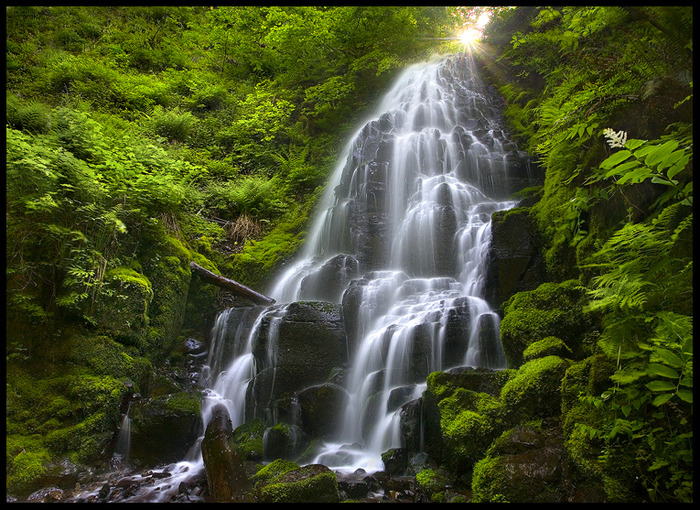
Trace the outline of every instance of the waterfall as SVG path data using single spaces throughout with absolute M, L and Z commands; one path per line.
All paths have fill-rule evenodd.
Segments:
M 338 424 L 337 442 L 327 442 L 314 461 L 336 469 L 382 470 L 381 452 L 400 445 L 398 409 L 404 404 L 421 396 L 428 373 L 460 366 L 504 368 L 505 362 L 498 338 L 499 318 L 485 301 L 483 291 L 492 213 L 513 207 L 516 202 L 505 198 L 514 190 L 509 160 L 514 150 L 501 126 L 499 104 L 479 76 L 471 59 L 461 54 L 407 68 L 381 102 L 376 114 L 354 134 L 334 171 L 319 206 L 319 211 L 299 258 L 284 271 L 268 294 L 282 304 L 303 300 L 342 302 L 351 284 L 360 296 L 352 338 L 348 339 L 349 370 L 344 384 L 350 401 Z M 239 331 L 228 367 L 221 366 L 221 344 L 215 339 L 226 331 L 227 311 L 214 329 L 209 364 L 215 379 L 207 393 L 208 400 L 226 402 L 234 427 L 243 422 L 247 386 L 259 369 L 274 368 L 275 320 L 284 314 L 284 305 L 277 305 L 258 315 L 256 322 L 245 334 Z M 261 319 L 272 313 L 268 332 L 268 367 L 254 367 L 251 342 Z
M 122 471 L 127 469 L 129 465 L 129 460 L 131 445 L 131 420 L 129 416 L 129 411 L 130 403 L 128 403 L 126 411 L 122 417 L 115 445 L 113 456 L 111 460 L 110 465 L 116 469 Z

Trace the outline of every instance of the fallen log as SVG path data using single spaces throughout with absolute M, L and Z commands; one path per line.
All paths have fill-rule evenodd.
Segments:
M 213 284 L 230 291 L 235 294 L 246 298 L 258 304 L 269 305 L 274 304 L 275 300 L 269 297 L 263 295 L 235 281 L 216 274 L 206 269 L 192 261 L 190 264 L 191 269 L 201 276 L 206 282 Z

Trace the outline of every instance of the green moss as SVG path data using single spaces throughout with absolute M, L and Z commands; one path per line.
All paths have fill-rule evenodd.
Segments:
M 533 343 L 528 346 L 523 353 L 523 360 L 528 361 L 538 358 L 553 355 L 570 358 L 572 354 L 571 350 L 563 341 L 553 335 Z
M 561 340 L 571 349 L 573 358 L 579 359 L 591 354 L 597 333 L 596 316 L 584 312 L 583 308 L 588 301 L 586 293 L 576 280 L 569 280 L 561 283 L 544 283 L 534 290 L 515 294 L 504 304 L 504 317 L 500 326 L 501 338 L 504 351 L 509 366 L 517 367 L 522 364 L 524 351 L 530 344 L 553 335 Z
M 506 383 L 501 392 L 501 400 L 511 413 L 515 413 L 519 417 L 520 421 L 558 415 L 561 411 L 561 381 L 570 363 L 556 356 L 548 356 L 530 361 L 521 367 L 513 378 Z
M 149 308 L 154 296 L 153 290 L 150 280 L 144 275 L 130 268 L 124 267 L 119 267 L 106 272 L 104 284 L 95 306 L 95 317 L 100 331 L 119 339 L 125 344 L 138 346 L 143 340 L 146 328 L 149 322 Z
M 499 463 L 498 458 L 486 457 L 476 463 L 474 467 L 472 479 L 472 503 L 504 502 L 503 497 L 500 493 L 503 487 L 507 485 L 507 479 L 508 475 Z
M 243 459 L 253 460 L 262 459 L 264 446 L 263 441 L 265 426 L 263 422 L 259 419 L 255 419 L 247 422 L 236 428 L 233 433 L 233 438 L 238 456 Z
M 264 484 L 269 482 L 280 475 L 298 468 L 300 466 L 292 461 L 281 459 L 276 459 L 262 468 L 251 477 L 251 481 L 257 484 Z
M 339 503 L 339 498 L 337 478 L 334 472 L 324 466 L 314 464 L 287 471 L 273 478 L 268 485 L 256 486 L 257 501 L 264 503 Z
M 22 448 L 15 454 L 10 454 L 11 450 L 16 450 L 18 442 L 16 437 L 12 438 L 8 436 L 8 447 L 6 465 L 6 487 L 9 494 L 25 495 L 38 488 L 37 481 L 47 474 L 47 466 L 51 458 L 49 452 L 44 448 L 37 446 Z

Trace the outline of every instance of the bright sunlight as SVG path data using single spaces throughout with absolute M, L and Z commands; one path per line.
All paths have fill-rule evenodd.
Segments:
M 483 35 L 483 30 L 490 18 L 490 12 L 483 12 L 474 23 L 474 20 L 469 24 L 465 24 L 462 29 L 457 35 L 457 38 L 465 49 L 471 50 L 476 48 Z

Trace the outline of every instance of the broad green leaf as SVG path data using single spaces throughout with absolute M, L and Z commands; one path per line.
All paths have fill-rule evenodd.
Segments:
M 653 400 L 652 404 L 655 406 L 659 406 L 665 403 L 672 398 L 673 394 L 669 393 L 659 395 Z
M 606 173 L 605 177 L 608 178 L 614 175 L 622 174 L 627 171 L 639 166 L 639 162 L 635 160 L 626 162 L 616 166 Z
M 674 185 L 678 181 L 669 181 L 665 179 L 658 176 L 654 176 L 653 178 L 652 176 L 651 182 L 657 184 L 662 184 L 670 186 Z
M 660 146 L 656 147 L 653 151 L 648 154 L 645 159 L 645 163 L 647 166 L 654 167 L 667 157 L 678 147 L 679 143 L 675 140 L 670 140 Z
M 683 362 L 680 357 L 668 349 L 658 348 L 654 352 L 660 357 L 661 357 L 668 366 L 676 368 L 680 368 L 683 366 Z
M 672 368 L 668 366 L 656 363 L 650 363 L 647 368 L 647 374 L 659 376 L 674 379 L 678 379 L 679 375 L 677 371 Z
M 628 150 L 622 150 L 613 154 L 605 160 L 600 164 L 600 168 L 605 169 L 609 169 L 627 159 L 632 153 Z
M 679 389 L 676 394 L 679 398 L 685 402 L 692 404 L 693 402 L 693 391 L 691 390 L 683 389 Z
M 655 175 L 649 168 L 645 167 L 641 167 L 641 168 L 628 172 L 621 178 L 619 179 L 618 184 L 622 184 L 630 180 L 633 183 L 638 183 L 643 181 L 646 179 Z
M 639 159 L 643 158 L 653 151 L 659 147 L 656 145 L 648 145 L 642 147 L 636 151 L 634 152 L 634 156 Z
M 664 168 L 668 168 L 672 166 L 677 162 L 683 157 L 685 153 L 685 149 L 679 149 L 681 150 L 676 150 L 670 154 L 659 163 L 658 170 L 660 171 L 664 169 Z
M 676 389 L 676 385 L 666 381 L 657 380 L 646 383 L 646 387 L 652 391 L 673 391 Z
M 667 171 L 667 175 L 669 179 L 671 179 L 685 168 L 690 158 L 689 153 L 679 160 Z
M 644 140 L 634 139 L 628 139 L 625 145 L 627 149 L 633 150 L 645 143 L 645 141 Z

